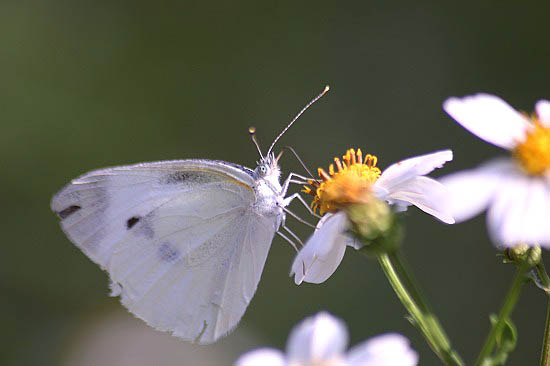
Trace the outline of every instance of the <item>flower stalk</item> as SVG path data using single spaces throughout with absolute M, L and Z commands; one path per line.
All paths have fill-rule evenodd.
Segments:
M 544 290 L 544 291 L 547 296 L 547 306 L 545 324 L 541 353 L 540 366 L 550 366 L 550 279 L 546 271 L 542 258 L 537 264 L 534 269 L 537 277 L 535 281 L 540 288 Z
M 452 348 L 450 342 L 439 321 L 431 310 L 420 289 L 401 257 L 399 247 L 403 237 L 403 231 L 399 216 L 392 211 L 387 204 L 376 200 L 370 200 L 366 203 L 351 205 L 345 210 L 351 225 L 350 229 L 358 242 L 353 246 L 366 256 L 375 256 L 398 298 L 408 312 L 413 323 L 421 332 L 430 347 L 446 366 L 461 366 L 465 364 L 460 357 Z
M 545 325 L 543 340 L 542 348 L 541 353 L 540 366 L 550 366 L 550 296 L 548 296 L 547 301 L 547 307 Z
M 532 265 L 527 261 L 524 262 L 520 263 L 517 269 L 511 286 L 508 291 L 503 304 L 497 316 L 496 321 L 493 325 L 489 334 L 482 348 L 475 364 L 477 366 L 482 366 L 486 365 L 495 346 L 498 337 L 502 332 L 507 322 L 510 317 L 519 297 L 522 287 L 526 280 L 526 276 Z
M 459 355 L 453 350 L 445 333 L 435 315 L 428 310 L 427 304 L 420 292 L 400 260 L 396 260 L 397 255 L 385 253 L 378 254 L 378 260 L 386 276 L 397 296 L 410 315 L 415 324 L 419 328 L 427 342 L 436 355 L 448 366 L 463 366 L 464 364 Z M 395 264 L 392 258 L 399 264 Z

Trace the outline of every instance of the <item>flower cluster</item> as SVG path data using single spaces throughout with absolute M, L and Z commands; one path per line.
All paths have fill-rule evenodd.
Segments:
M 536 114 L 529 116 L 516 111 L 498 97 L 484 94 L 461 98 L 449 98 L 443 108 L 464 127 L 484 140 L 512 151 L 511 158 L 494 160 L 474 170 L 451 174 L 438 181 L 424 176 L 452 159 L 452 151 L 445 150 L 404 160 L 390 166 L 382 172 L 377 165 L 379 158 L 368 153 L 364 158 L 361 150 L 349 149 L 341 160 L 336 156 L 326 172 L 322 167 L 318 169 L 320 180 L 310 180 L 302 191 L 313 196 L 312 208 L 324 215 L 317 225 L 316 230 L 296 257 L 290 269 L 297 285 L 303 282 L 320 283 L 326 281 L 334 272 L 342 261 L 347 245 L 357 249 L 360 245 L 349 233 L 351 228 L 349 212 L 345 210 L 353 205 L 375 203 L 379 200 L 387 202 L 396 211 L 402 211 L 412 205 L 448 224 L 469 219 L 489 207 L 488 222 L 489 230 L 496 244 L 511 247 L 520 243 L 537 244 L 550 247 L 550 225 L 546 222 L 550 216 L 550 102 L 543 100 L 536 104 Z
M 303 282 L 322 283 L 333 274 L 341 262 L 348 246 L 369 254 L 373 248 L 393 288 L 433 350 L 446 365 L 463 366 L 464 362 L 451 347 L 439 323 L 430 311 L 410 278 L 402 282 L 393 267 L 399 261 L 396 247 L 387 244 L 399 241 L 399 226 L 398 213 L 413 205 L 447 224 L 464 221 L 488 209 L 487 222 L 490 235 L 497 246 L 506 248 L 505 259 L 518 264 L 518 271 L 505 304 L 498 317 L 493 318 L 493 326 L 476 364 L 503 364 L 515 344 L 510 315 L 527 273 L 536 266 L 535 283 L 550 294 L 550 278 L 543 269 L 540 246 L 550 249 L 550 101 L 542 100 L 536 103 L 534 115 L 519 113 L 497 96 L 479 94 L 462 98 L 450 98 L 444 102 L 444 110 L 465 128 L 487 142 L 510 151 L 509 157 L 492 160 L 476 168 L 451 174 L 437 180 L 425 176 L 454 158 L 450 149 L 403 160 L 390 166 L 383 171 L 378 166 L 378 157 L 349 148 L 340 160 L 337 156 L 327 170 L 318 168 L 319 179 L 309 179 L 302 192 L 312 196 L 311 208 L 322 215 L 312 235 L 298 253 L 292 265 L 290 274 L 298 285 Z M 361 343 L 346 353 L 347 335 L 343 322 L 323 312 L 305 320 L 292 330 L 285 353 L 272 349 L 260 349 L 244 355 L 237 361 L 236 366 L 353 366 L 416 365 L 419 359 L 403 336 L 396 334 L 382 335 Z M 545 337 L 543 349 L 550 349 L 549 339 Z M 550 358 L 543 355 L 543 365 L 549 364 Z
M 241 356 L 234 366 L 413 366 L 417 365 L 418 357 L 415 351 L 410 348 L 408 340 L 399 334 L 387 334 L 375 337 L 359 344 L 346 352 L 348 337 L 346 327 L 342 321 L 324 311 L 305 319 L 292 330 L 287 345 L 285 353 L 275 349 L 265 348 L 252 351 Z

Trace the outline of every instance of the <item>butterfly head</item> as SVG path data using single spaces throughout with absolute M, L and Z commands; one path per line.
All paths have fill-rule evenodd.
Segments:
M 271 153 L 265 157 L 263 157 L 257 162 L 257 166 L 255 170 L 255 174 L 256 174 L 258 178 L 262 178 L 268 180 L 274 180 L 278 181 L 281 173 L 280 169 L 278 165 L 278 159 Z

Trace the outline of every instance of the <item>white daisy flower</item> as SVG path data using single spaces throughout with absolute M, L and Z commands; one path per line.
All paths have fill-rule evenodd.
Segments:
M 550 249 L 550 102 L 545 100 L 537 102 L 534 115 L 530 116 L 519 113 L 498 97 L 485 94 L 479 94 L 462 98 L 449 98 L 443 105 L 444 110 L 465 128 L 482 139 L 497 146 L 511 151 L 511 156 L 490 161 L 474 169 L 452 174 L 441 179 L 452 194 L 450 210 L 457 221 L 464 221 L 488 209 L 487 224 L 491 238 L 499 246 L 511 247 L 520 243 L 539 244 Z
M 234 366 L 415 366 L 418 362 L 418 354 L 410 348 L 408 340 L 400 334 L 387 334 L 375 337 L 361 343 L 346 352 L 348 340 L 348 334 L 344 323 L 340 320 L 325 312 L 320 312 L 314 316 L 307 318 L 295 327 L 290 334 L 285 353 L 276 349 L 266 348 L 256 350 L 245 354 L 238 359 Z
M 437 181 L 425 176 L 436 168 L 440 168 L 453 157 L 451 149 L 406 159 L 392 165 L 383 172 L 376 166 L 377 157 L 367 154 L 364 160 L 360 149 L 356 152 L 351 148 L 343 158 L 343 163 L 338 158 L 334 158 L 336 169 L 331 163 L 328 174 L 321 168 L 317 171 L 322 179 L 321 183 L 310 179 L 309 184 L 314 188 L 306 187 L 304 192 L 315 196 L 311 206 L 315 209 L 319 208 L 321 214 L 327 213 L 319 222 L 314 233 L 297 255 L 291 269 L 291 275 L 295 274 L 295 283 L 299 284 L 303 281 L 314 283 L 322 283 L 332 275 L 341 262 L 347 245 L 356 247 L 352 238 L 347 234 L 350 224 L 343 209 L 351 204 L 366 203 L 374 196 L 391 204 L 398 210 L 405 210 L 408 206 L 413 205 L 444 222 L 451 224 L 455 222 L 447 209 L 445 200 L 446 188 Z

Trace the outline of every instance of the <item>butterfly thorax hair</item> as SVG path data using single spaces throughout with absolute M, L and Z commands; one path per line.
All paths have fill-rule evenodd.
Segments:
M 257 210 L 263 214 L 280 215 L 282 211 L 282 203 L 283 201 L 282 188 L 279 180 L 281 172 L 274 154 L 269 154 L 269 155 L 260 159 L 257 163 L 258 164 L 254 172 L 255 185 L 254 189 L 257 197 L 255 205 Z

